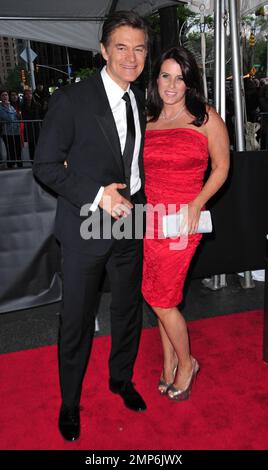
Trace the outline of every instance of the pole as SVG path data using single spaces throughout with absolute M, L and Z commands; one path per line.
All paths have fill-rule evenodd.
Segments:
M 215 108 L 218 113 L 220 112 L 220 81 L 221 77 L 220 72 L 221 65 L 220 54 L 220 50 L 221 36 L 220 32 L 221 22 L 220 20 L 221 10 L 220 6 L 221 0 L 214 0 L 214 58 L 215 56 L 214 63 L 215 63 L 214 67 L 214 104 Z M 204 286 L 211 290 L 216 290 L 220 289 L 220 275 L 215 275 L 210 278 L 203 278 L 202 282 Z
M 33 62 L 31 59 L 31 53 L 30 55 L 31 47 L 30 40 L 26 40 L 26 46 L 27 60 L 29 69 L 30 79 L 32 91 L 34 91 L 36 87 L 35 83 L 34 68 Z
M 214 105 L 216 110 L 221 116 L 224 121 L 226 117 L 225 80 L 226 76 L 225 67 L 225 36 L 226 32 L 225 11 L 225 0 L 214 0 L 214 55 L 215 59 L 214 80 Z M 203 279 L 202 284 L 211 290 L 215 290 L 215 291 L 227 286 L 226 274 L 219 274 L 211 276 L 213 277 Z
M 225 0 L 221 0 L 220 9 L 220 114 L 223 120 L 226 121 L 226 4 Z M 218 279 L 219 288 L 226 287 L 227 285 L 226 274 L 219 274 L 219 281 Z
M 69 56 L 68 46 L 67 48 L 66 46 L 67 65 L 68 80 L 70 84 L 71 82 L 71 66 Z
M 221 66 L 219 53 L 220 49 L 220 40 L 221 42 L 220 27 L 221 22 L 220 19 L 220 0 L 214 0 L 214 42 L 215 60 L 214 83 L 214 105 L 217 112 L 219 112 L 220 106 L 220 64 Z
M 225 84 L 226 80 L 226 15 L 225 0 L 222 0 L 220 7 L 221 8 L 220 17 L 221 15 L 220 22 L 220 38 L 221 36 L 220 43 L 220 98 L 220 114 L 223 120 L 226 121 L 226 88 Z
M 232 64 L 233 70 L 233 78 L 234 100 L 236 119 L 236 145 L 237 151 L 245 151 L 244 126 L 242 100 L 242 80 L 241 65 L 239 49 L 239 41 L 238 18 L 238 11 L 240 13 L 240 1 L 234 2 L 233 0 L 229 0 L 229 5 L 230 27 L 232 51 L 233 60 Z M 252 277 L 251 271 L 244 271 L 244 280 L 240 282 L 243 288 L 251 288 L 255 287 Z
M 200 26 L 201 44 L 201 48 L 202 68 L 202 72 L 204 95 L 206 100 L 208 100 L 207 77 L 206 79 L 206 45 L 205 26 L 204 5 L 200 5 L 200 12 L 201 16 L 200 21 Z
M 229 0 L 230 29 L 231 35 L 232 56 L 233 58 L 232 64 L 233 72 L 233 81 L 234 99 L 234 103 L 236 119 L 236 145 L 237 151 L 245 151 L 244 128 L 242 106 L 242 97 L 241 74 L 241 69 L 239 47 L 238 15 L 237 14 L 237 1 Z

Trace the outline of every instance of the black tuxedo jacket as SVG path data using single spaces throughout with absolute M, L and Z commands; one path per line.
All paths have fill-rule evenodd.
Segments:
M 80 215 L 81 206 L 92 203 L 100 187 L 114 183 L 124 183 L 124 171 L 119 139 L 115 123 L 102 80 L 100 73 L 80 83 L 64 87 L 54 93 L 50 101 L 49 108 L 43 124 L 35 154 L 33 171 L 36 177 L 58 195 L 58 205 L 56 219 L 55 234 L 62 244 L 76 251 L 102 253 L 111 247 L 112 240 L 103 239 L 97 240 L 83 240 L 80 235 L 80 226 L 83 219 Z M 143 148 L 145 124 L 144 102 L 142 93 L 134 87 L 130 86 L 136 97 L 139 114 L 142 138 L 139 159 L 139 170 L 143 188 L 144 187 Z M 66 169 L 63 164 L 65 160 L 68 164 Z

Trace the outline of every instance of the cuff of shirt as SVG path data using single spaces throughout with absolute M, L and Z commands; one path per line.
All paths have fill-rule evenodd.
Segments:
M 95 212 L 102 197 L 104 191 L 104 187 L 102 186 L 101 186 L 93 202 L 90 207 L 90 211 Z

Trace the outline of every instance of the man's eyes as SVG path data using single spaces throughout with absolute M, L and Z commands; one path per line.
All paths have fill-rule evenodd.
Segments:
M 134 49 L 134 52 L 143 53 L 145 52 L 145 48 L 141 47 L 137 47 L 139 48 Z M 127 51 L 127 47 L 123 46 L 117 46 L 117 50 L 122 51 Z

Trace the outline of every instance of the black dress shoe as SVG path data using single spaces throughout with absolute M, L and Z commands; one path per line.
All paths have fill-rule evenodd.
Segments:
M 112 393 L 119 394 L 123 400 L 126 407 L 134 411 L 140 412 L 141 411 L 145 411 L 147 407 L 144 401 L 139 393 L 135 389 L 132 382 L 120 382 L 110 379 L 109 382 L 109 387 Z
M 62 405 L 60 410 L 59 421 L 59 429 L 61 434 L 65 440 L 70 441 L 74 441 L 79 438 L 80 432 L 80 411 L 78 406 L 72 408 Z

